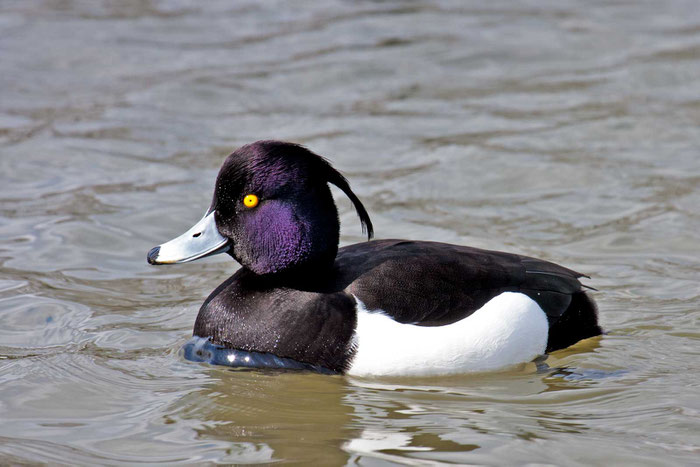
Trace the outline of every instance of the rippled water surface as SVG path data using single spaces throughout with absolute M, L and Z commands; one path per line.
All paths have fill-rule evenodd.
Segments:
M 412 463 L 603 465 L 691 465 L 700 458 L 700 10 L 696 1 L 579 1 L 243 2 L 25 0 L 0 4 L 0 463 L 101 464 L 288 461 L 323 465 Z M 226 256 L 163 269 L 146 265 L 146 250 L 186 230 L 208 207 L 215 175 L 224 157 L 239 145 L 265 137 L 297 141 L 326 156 L 347 175 L 373 217 L 378 237 L 428 239 L 517 252 L 553 260 L 591 275 L 605 335 L 510 371 L 447 378 L 371 380 L 288 372 L 235 371 L 184 361 L 177 352 L 189 336 L 200 302 L 238 266 Z M 362 240 L 361 231 L 351 205 L 337 192 L 345 244 Z

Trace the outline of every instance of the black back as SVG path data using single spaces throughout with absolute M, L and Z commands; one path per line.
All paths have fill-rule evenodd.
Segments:
M 561 316 L 570 304 L 572 295 L 582 289 L 578 279 L 582 274 L 546 261 L 514 254 L 435 242 L 391 240 L 381 240 L 372 242 L 352 245 L 341 249 L 337 256 L 335 265 L 337 289 L 344 289 L 360 298 L 368 309 L 381 309 L 399 322 L 430 326 L 438 326 L 453 323 L 468 316 L 498 294 L 507 291 L 521 292 L 529 296 L 543 308 L 551 323 Z

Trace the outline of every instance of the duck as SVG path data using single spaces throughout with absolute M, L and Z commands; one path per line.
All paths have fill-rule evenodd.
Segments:
M 344 176 L 325 159 L 300 144 L 266 139 L 242 146 L 225 159 L 216 178 L 212 202 L 202 219 L 185 233 L 148 251 L 147 262 L 153 265 L 184 263 L 225 252 L 242 266 L 205 299 L 195 321 L 192 339 L 184 347 L 186 359 L 234 367 L 300 369 L 323 373 L 362 376 L 426 376 L 491 371 L 531 362 L 550 352 L 570 346 L 583 339 L 600 335 L 597 306 L 580 280 L 585 275 L 548 261 L 516 254 L 438 242 L 375 238 L 370 215 Z M 352 202 L 368 240 L 339 248 L 340 220 L 330 185 L 338 187 Z

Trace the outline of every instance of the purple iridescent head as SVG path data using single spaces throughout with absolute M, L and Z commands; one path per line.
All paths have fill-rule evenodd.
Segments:
M 153 249 L 148 256 L 150 264 L 157 264 L 189 261 L 212 254 L 226 251 L 244 266 L 259 275 L 265 275 L 292 272 L 309 267 L 325 269 L 332 265 L 337 252 L 339 237 L 338 213 L 329 189 L 328 182 L 337 186 L 352 200 L 369 239 L 374 233 L 367 211 L 350 188 L 347 180 L 324 159 L 299 145 L 277 141 L 259 141 L 238 149 L 225 160 L 217 177 L 212 204 L 204 218 L 189 231 L 176 239 Z

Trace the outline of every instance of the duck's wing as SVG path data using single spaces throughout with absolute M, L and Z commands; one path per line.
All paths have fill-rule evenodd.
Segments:
M 524 293 L 537 302 L 547 315 L 551 323 L 561 316 L 570 304 L 574 293 L 581 292 L 582 286 L 578 279 L 582 274 L 547 261 L 513 254 L 442 243 L 393 240 L 381 240 L 352 245 L 340 249 L 336 261 L 337 288 L 343 288 L 360 299 L 368 310 L 381 310 L 397 321 L 427 326 L 439 326 L 453 323 L 467 317 L 497 295 L 508 291 Z

